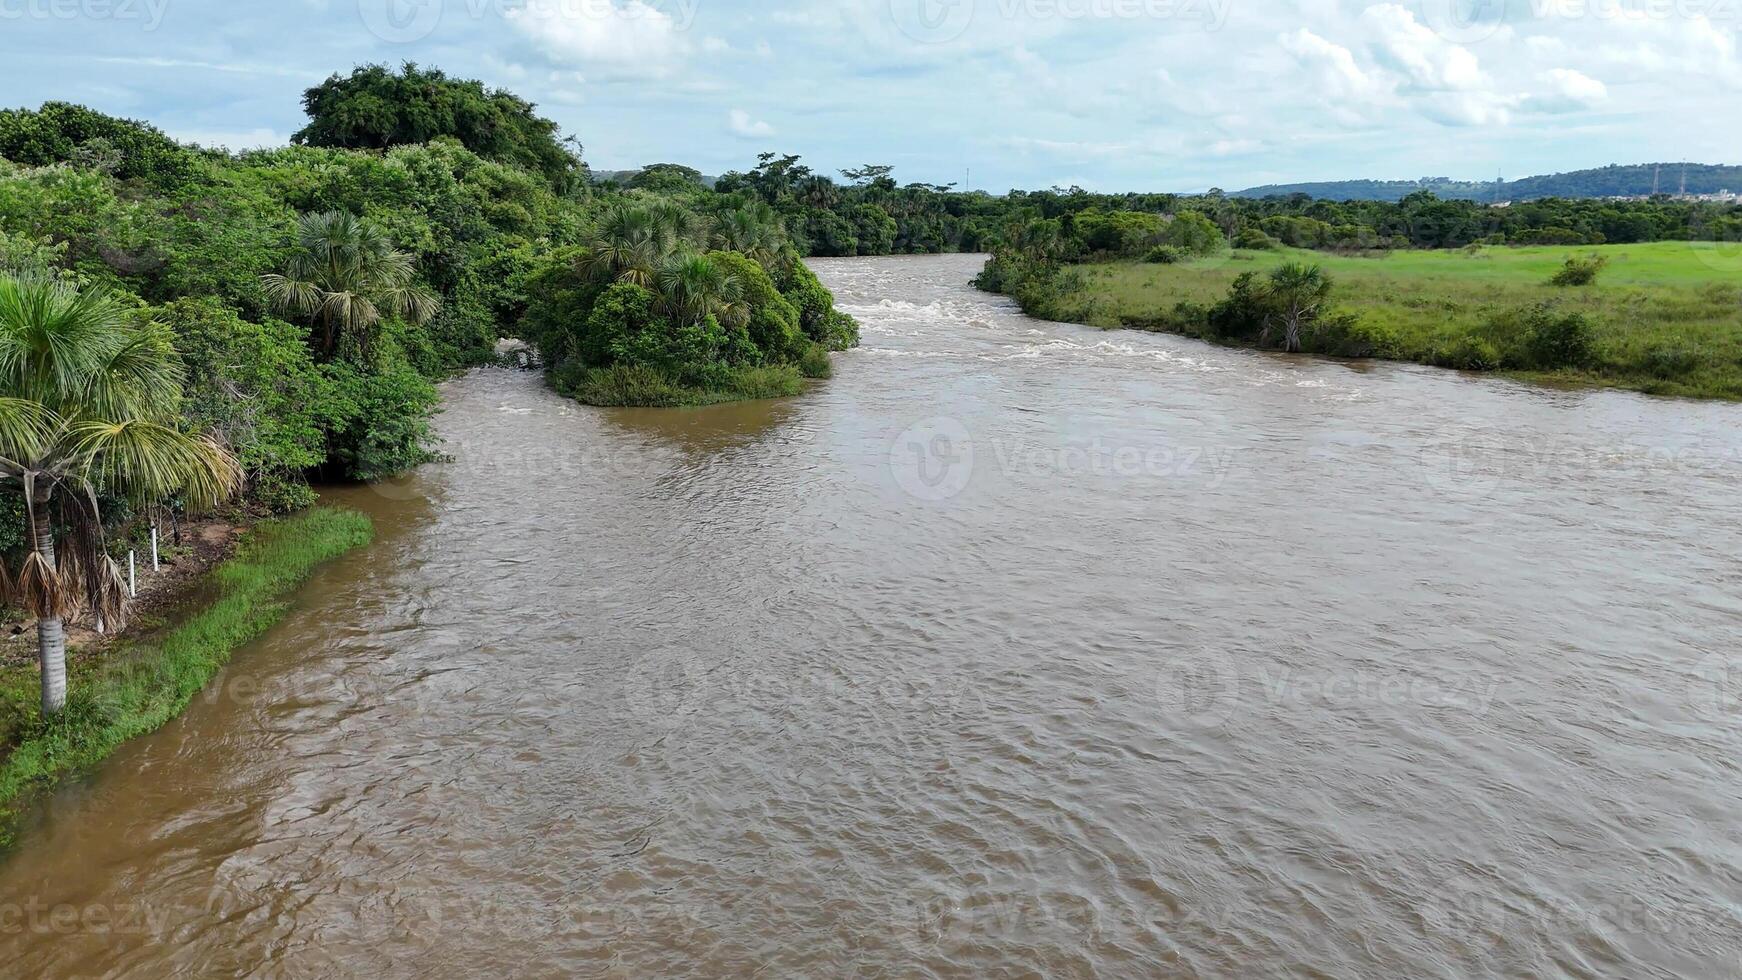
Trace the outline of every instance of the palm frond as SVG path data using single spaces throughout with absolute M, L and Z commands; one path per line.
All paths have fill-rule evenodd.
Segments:
M 146 502 L 180 495 L 191 510 L 209 509 L 229 498 L 242 483 L 241 469 L 232 453 L 209 438 L 194 437 L 157 422 L 135 419 L 123 421 L 82 420 L 68 427 L 70 454 L 76 474 L 96 487 Z
M 48 451 L 62 422 L 59 415 L 39 402 L 31 399 L 11 397 L 0 397 L 0 456 L 21 465 L 28 461 L 39 459 Z

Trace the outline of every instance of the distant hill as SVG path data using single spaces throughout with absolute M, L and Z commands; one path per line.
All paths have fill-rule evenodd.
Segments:
M 1428 190 L 1443 198 L 1483 201 L 1513 201 L 1552 197 L 1581 198 L 1646 196 L 1655 192 L 1674 195 L 1682 190 L 1684 170 L 1688 194 L 1709 194 L 1725 191 L 1742 192 L 1742 166 L 1664 163 L 1658 164 L 1618 165 L 1497 182 L 1459 181 L 1441 177 L 1409 181 L 1356 180 L 1264 185 L 1234 192 L 1229 196 L 1247 198 L 1303 194 L 1323 199 L 1396 201 L 1415 191 Z

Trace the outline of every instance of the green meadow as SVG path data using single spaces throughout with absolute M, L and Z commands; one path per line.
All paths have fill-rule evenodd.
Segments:
M 1742 399 L 1742 244 L 1660 242 L 1617 246 L 1486 247 L 1457 250 L 1405 250 L 1369 255 L 1340 255 L 1302 250 L 1234 251 L 1173 265 L 1123 261 L 1077 265 L 1037 315 L 1109 328 L 1125 327 L 1202 335 L 1195 313 L 1225 297 L 1236 277 L 1246 271 L 1262 275 L 1288 261 L 1318 264 L 1333 278 L 1333 311 L 1353 315 L 1388 340 L 1376 356 L 1470 369 L 1504 369 L 1480 351 L 1505 349 L 1507 332 L 1519 311 L 1541 306 L 1582 314 L 1591 324 L 1593 357 L 1584 367 L 1546 372 L 1508 372 L 1546 380 L 1618 386 L 1657 394 Z M 1570 257 L 1596 255 L 1607 261 L 1594 283 L 1583 287 L 1554 286 L 1548 282 Z

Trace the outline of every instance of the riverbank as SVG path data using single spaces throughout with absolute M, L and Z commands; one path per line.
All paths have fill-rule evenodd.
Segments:
M 285 597 L 320 564 L 370 541 L 372 522 L 360 513 L 319 507 L 291 517 L 263 523 L 241 534 L 232 554 L 199 581 L 210 603 L 156 636 L 149 615 L 129 634 L 108 643 L 84 643 L 69 659 L 69 703 L 57 718 L 43 720 L 37 706 L 37 674 L 34 662 L 12 658 L 0 667 L 0 849 L 10 843 L 10 827 L 27 799 L 68 776 L 88 769 L 130 738 L 152 731 L 177 715 L 238 647 L 275 624 L 286 609 Z
M 1325 350 L 1479 371 L 1495 371 L 1549 382 L 1620 387 L 1656 394 L 1742 400 L 1742 284 L 1735 275 L 1742 256 L 1709 243 L 1662 243 L 1588 248 L 1496 247 L 1450 251 L 1401 251 L 1362 257 L 1296 250 L 1236 251 L 1178 264 L 1111 262 L 1067 267 L 1056 289 L 1027 292 L 1024 311 L 1043 318 L 1102 327 L 1172 332 L 1221 342 L 1205 318 L 1242 272 L 1263 275 L 1288 261 L 1317 264 L 1334 280 L 1330 300 L 1335 312 L 1354 315 L 1362 342 L 1359 351 Z M 1557 317 L 1578 313 L 1589 325 L 1589 359 L 1581 366 L 1536 371 L 1512 357 L 1532 310 L 1545 307 Z M 1551 286 L 1549 279 L 1573 256 L 1599 255 L 1606 261 L 1594 284 L 1581 287 Z

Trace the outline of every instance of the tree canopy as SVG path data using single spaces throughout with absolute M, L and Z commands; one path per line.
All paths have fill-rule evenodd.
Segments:
M 424 69 L 408 61 L 397 72 L 380 64 L 359 66 L 347 76 L 336 74 L 304 93 L 303 106 L 311 121 L 292 137 L 293 142 L 314 146 L 359 149 L 383 149 L 400 145 L 426 143 L 441 136 L 453 137 L 478 155 L 539 173 L 561 190 L 572 186 L 584 173 L 578 150 L 563 140 L 555 123 L 534 113 L 535 106 L 510 92 L 488 89 L 480 81 L 450 78 L 439 69 Z

